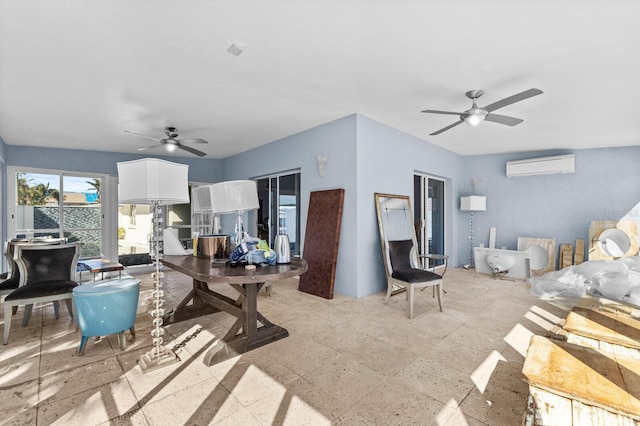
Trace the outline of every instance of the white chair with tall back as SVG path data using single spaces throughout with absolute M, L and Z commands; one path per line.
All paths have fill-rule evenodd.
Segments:
M 415 288 L 433 287 L 437 295 L 439 308 L 442 312 L 442 293 L 443 281 L 442 276 L 422 268 L 411 210 L 409 197 L 405 196 L 375 193 L 375 198 L 384 263 L 387 282 L 387 290 L 386 301 L 388 302 L 391 296 L 405 291 L 409 307 L 409 319 L 413 318 L 415 294 Z

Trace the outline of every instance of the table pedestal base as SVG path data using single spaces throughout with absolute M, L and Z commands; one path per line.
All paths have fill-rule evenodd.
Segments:
M 226 341 L 221 339 L 215 342 L 207 352 L 204 358 L 203 362 L 207 367 L 229 359 L 275 341 L 288 337 L 289 334 L 287 330 L 277 325 L 272 325 L 267 327 L 262 327 L 257 330 L 257 335 L 251 340 L 246 336 L 240 335 L 230 340 Z

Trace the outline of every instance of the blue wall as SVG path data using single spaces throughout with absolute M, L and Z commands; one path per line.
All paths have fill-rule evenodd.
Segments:
M 617 148 L 575 150 L 571 151 L 546 151 L 465 157 L 466 176 L 463 195 L 471 194 L 470 178 L 478 178 L 482 181 L 476 193 L 487 196 L 487 212 L 475 212 L 475 245 L 482 243 L 488 246 L 490 227 L 497 227 L 496 247 L 505 246 L 510 249 L 517 249 L 517 237 L 556 238 L 556 248 L 561 243 L 574 244 L 576 239 L 584 239 L 587 248 L 590 222 L 596 220 L 619 220 L 640 202 L 640 147 L 621 147 Z M 574 153 L 576 157 L 576 174 L 548 175 L 512 178 L 507 178 L 505 170 L 507 161 L 563 154 Z M 458 241 L 458 256 L 468 256 L 468 243 L 463 232 Z M 465 213 L 464 226 L 468 229 L 468 213 Z
M 67 170 L 81 172 L 117 175 L 117 162 L 128 161 L 147 157 L 160 158 L 165 160 L 189 165 L 189 180 L 197 182 L 220 182 L 222 173 L 222 160 L 148 155 L 142 155 L 95 151 L 73 150 L 18 146 L 6 145 L 6 152 L 7 166 L 19 166 L 57 170 Z
M 345 189 L 345 194 L 339 248 L 339 253 L 334 291 L 357 298 L 358 269 L 354 265 L 355 260 L 351 254 L 356 253 L 358 240 L 357 229 L 358 214 L 357 207 L 356 140 L 356 114 L 307 130 L 224 160 L 223 165 L 223 180 L 245 179 L 294 170 L 301 170 L 301 238 L 303 255 L 310 193 L 314 191 L 341 188 Z M 320 179 L 317 169 L 317 154 L 328 155 L 325 177 Z
M 446 180 L 445 204 L 445 251 L 452 256 L 450 262 L 454 265 L 458 264 L 456 245 L 459 232 L 459 213 L 454 202 L 459 196 L 456 183 L 464 177 L 463 157 L 364 116 L 358 114 L 358 158 L 358 221 L 357 226 L 358 244 L 357 259 L 354 263 L 358 271 L 357 298 L 383 290 L 387 287 L 381 250 L 374 198 L 376 192 L 410 196 L 413 207 L 414 176 L 417 172 Z
M 453 202 L 459 196 L 455 185 L 450 185 L 464 176 L 464 158 L 424 141 L 361 115 L 353 115 L 314 128 L 224 160 L 223 167 L 223 180 L 253 177 L 299 168 L 301 172 L 302 239 L 303 243 L 310 192 L 323 189 L 345 188 L 345 196 L 335 286 L 334 291 L 353 297 L 360 297 L 386 289 L 386 285 L 374 201 L 374 192 L 383 192 L 413 196 L 413 173 L 425 173 L 448 180 L 446 219 L 448 224 L 446 246 L 451 247 L 453 264 L 457 264 L 457 251 L 452 248 L 457 240 L 459 215 Z M 318 176 L 316 159 L 318 154 L 328 155 L 327 169 L 324 179 Z
M 497 245 L 515 249 L 518 237 L 556 238 L 556 243 L 573 243 L 578 238 L 587 241 L 590 221 L 620 219 L 640 201 L 640 147 L 596 149 L 568 151 L 548 151 L 476 156 L 460 156 L 362 115 L 350 116 L 313 128 L 223 160 L 162 157 L 168 160 L 188 164 L 190 181 L 205 182 L 253 178 L 276 173 L 299 170 L 301 174 L 301 240 L 303 244 L 310 191 L 345 188 L 345 196 L 335 291 L 353 297 L 360 297 L 386 289 L 373 196 L 375 192 L 409 195 L 413 198 L 413 176 L 417 172 L 445 179 L 447 188 L 445 203 L 446 231 L 445 247 L 452 267 L 467 263 L 469 254 L 468 213 L 459 211 L 459 198 L 472 192 L 470 182 L 472 178 L 480 179 L 478 194 L 487 196 L 487 211 L 475 213 L 475 243 L 488 245 L 490 227 L 497 227 Z M 117 174 L 115 163 L 145 157 L 131 154 L 10 146 L 0 140 L 0 154 L 6 165 L 112 174 Z M 567 153 L 576 153 L 576 174 L 537 176 L 508 179 L 505 173 L 506 161 Z M 326 176 L 320 179 L 317 170 L 317 154 L 328 155 Z M 1 194 L 6 201 L 6 174 Z M 6 235 L 6 218 L 3 218 L 3 235 Z

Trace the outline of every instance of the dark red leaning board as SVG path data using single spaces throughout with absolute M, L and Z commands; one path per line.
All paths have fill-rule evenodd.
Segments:
M 310 197 L 305 237 L 303 257 L 308 263 L 308 271 L 300 276 L 299 289 L 301 291 L 328 299 L 332 299 L 334 287 L 344 196 L 344 189 L 327 190 L 311 192 Z

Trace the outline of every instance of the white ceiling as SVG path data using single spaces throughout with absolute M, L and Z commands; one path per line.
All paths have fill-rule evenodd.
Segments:
M 640 121 L 636 115 L 640 92 L 640 0 L 549 0 L 524 2 L 508 0 L 322 0 L 217 0 L 115 0 L 0 0 L 0 135 L 7 144 L 135 153 L 155 142 L 123 133 L 127 130 L 162 138 L 164 126 L 176 126 L 181 138 L 204 138 L 211 143 L 194 146 L 208 153 L 207 158 L 223 158 L 357 112 L 457 153 L 467 155 L 520 151 L 640 145 Z M 533 87 L 543 90 L 544 94 L 496 111 L 525 120 L 515 128 L 487 122 L 473 128 L 463 124 L 435 137 L 429 134 L 456 121 L 458 117 L 419 113 L 425 109 L 464 111 L 472 105 L 464 92 L 480 88 L 486 92 L 478 103 L 482 106 Z M 231 56 L 226 49 L 234 42 L 247 46 L 240 56 Z M 146 152 L 166 154 L 161 149 Z

